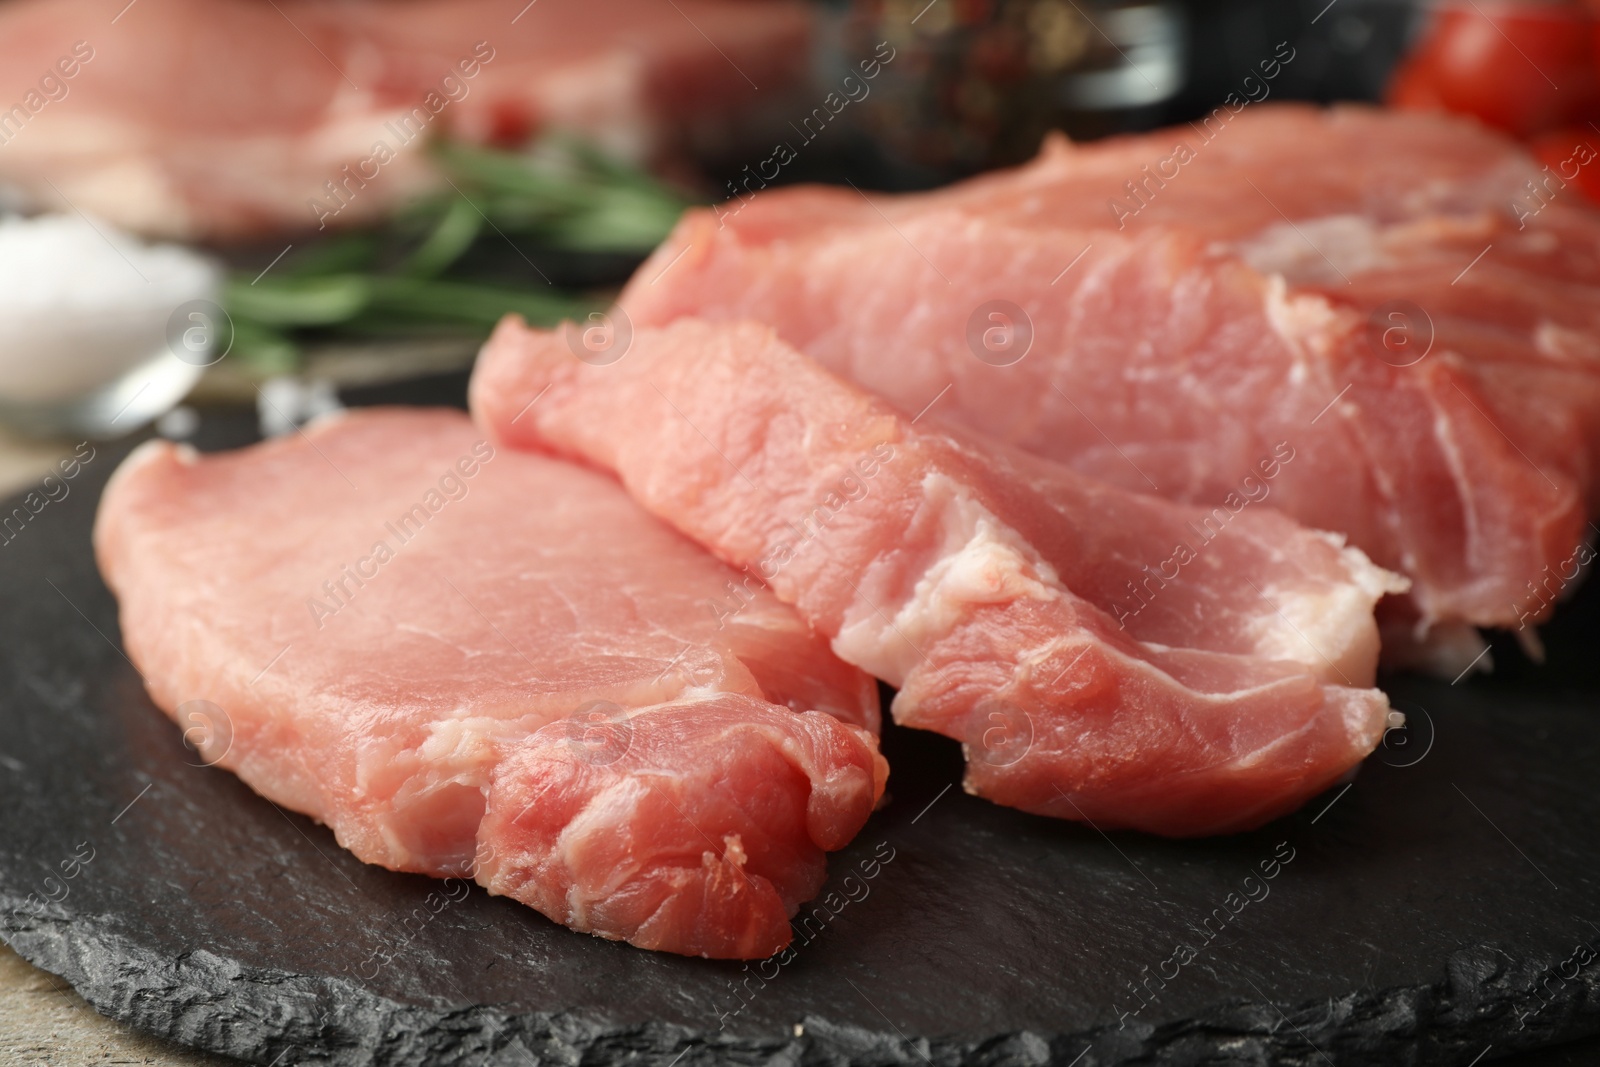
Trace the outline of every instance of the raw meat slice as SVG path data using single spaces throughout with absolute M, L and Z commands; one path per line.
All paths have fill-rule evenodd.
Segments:
M 656 706 L 616 720 L 631 732 L 623 759 L 590 759 L 573 729 L 545 728 L 511 749 L 494 772 L 480 838 L 494 849 L 481 867 L 479 880 L 493 892 L 515 897 L 576 930 L 628 931 L 627 940 L 643 948 L 743 958 L 765 958 L 790 942 L 789 916 L 822 885 L 821 851 L 843 848 L 858 832 L 882 783 L 883 766 L 868 736 L 818 712 L 793 713 L 757 698 L 733 694 Z M 608 735 L 598 748 L 616 744 Z
M 762 958 L 789 942 L 788 916 L 823 883 L 825 850 L 841 847 L 864 823 L 883 787 L 874 682 L 838 661 L 793 611 L 764 590 L 746 590 L 738 613 L 716 612 L 738 575 L 644 513 L 609 479 L 564 462 L 494 449 L 459 412 L 401 409 L 350 414 L 267 444 L 211 457 L 160 441 L 140 447 L 116 473 L 102 502 L 95 535 L 101 569 L 119 598 L 125 646 L 157 704 L 205 741 L 204 758 L 232 770 L 267 798 L 326 822 L 344 846 L 369 863 L 435 875 L 472 873 L 492 891 L 516 897 L 574 928 L 668 952 Z
M 1047 138 L 1037 159 L 1021 167 L 997 171 L 934 191 L 868 200 L 843 187 L 802 187 L 744 197 L 719 207 L 716 215 L 741 232 L 775 240 L 909 218 L 929 209 L 956 210 L 1018 225 L 1131 232 L 1174 228 L 1212 240 L 1237 240 L 1308 219 L 1341 220 L 1339 226 L 1375 229 L 1440 218 L 1471 218 L 1483 212 L 1505 216 L 1530 193 L 1526 183 L 1543 177 L 1540 166 L 1516 143 L 1465 118 L 1400 113 L 1359 105 L 1275 104 L 1251 107 L 1221 123 L 1204 122 L 1077 145 L 1057 133 Z M 1288 242 L 1299 258 L 1327 267 L 1311 243 Z M 1554 214 L 1567 216 L 1582 204 L 1577 197 L 1553 199 Z M 1339 260 L 1339 246 L 1326 248 Z
M 765 325 L 681 321 L 668 328 L 638 330 L 622 357 L 602 365 L 574 357 L 581 335 L 533 331 L 508 318 L 481 354 L 470 391 L 475 415 L 499 442 L 575 455 L 617 472 L 635 499 L 798 608 L 844 658 L 900 688 L 892 707 L 897 722 L 947 733 L 967 746 L 969 791 L 1028 811 L 1179 836 L 1246 829 L 1291 810 L 1348 772 L 1372 749 L 1390 720 L 1386 698 L 1370 686 L 1377 656 L 1373 603 L 1402 584 L 1335 537 L 1305 530 L 1267 508 L 1244 503 L 1210 512 L 1116 489 L 997 444 L 919 425 L 788 347 Z M 1250 482 L 1258 488 L 1280 474 L 1288 455 L 1268 453 Z
M 1549 613 L 1533 586 L 1587 538 L 1586 515 L 1600 500 L 1600 218 L 1574 196 L 1533 201 L 1527 183 L 1542 178 L 1535 162 L 1506 140 L 1458 121 L 1353 108 L 1253 107 L 1215 129 L 1182 128 L 1080 148 L 1054 141 L 1033 164 L 928 194 L 868 199 L 851 190 L 797 187 L 690 214 L 634 279 L 620 302 L 637 326 L 665 324 L 681 316 L 770 322 L 786 341 L 914 413 L 947 387 L 936 414 L 1126 487 L 1207 505 L 1221 502 L 1273 440 L 1292 441 L 1298 456 L 1275 485 L 1273 503 L 1310 526 L 1344 532 L 1378 562 L 1413 578 L 1411 594 L 1385 605 L 1403 640 L 1444 654 L 1440 669 L 1460 670 L 1483 648 L 1469 626 L 1521 627 Z M 1032 342 L 996 358 L 980 346 L 991 301 L 1001 301 Z M 1543 203 L 1533 218 L 1516 204 Z M 1171 163 L 1181 142 L 1190 158 Z
M 608 0 L 442 0 L 319 2 L 312 0 L 20 0 L 0 7 L 0 178 L 54 211 L 79 208 L 133 230 L 185 238 L 233 238 L 281 228 L 303 229 L 370 221 L 436 181 L 421 146 L 438 128 L 474 142 L 519 143 L 548 128 L 573 130 L 638 163 L 676 163 L 689 144 L 773 105 L 804 78 L 811 15 L 800 2 Z

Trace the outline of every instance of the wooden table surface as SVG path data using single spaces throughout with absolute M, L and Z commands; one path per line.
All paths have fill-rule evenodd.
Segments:
M 201 1055 L 130 1032 L 127 1028 L 95 1012 L 63 980 L 31 966 L 6 947 L 0 945 L 0 1067 L 71 1067 L 94 1064 L 147 1064 L 165 1067 L 219 1067 L 236 1061 Z M 35 442 L 0 434 L 0 498 L 27 491 L 53 469 L 57 461 L 72 452 L 72 442 Z
M 31 485 L 37 484 L 47 474 L 52 472 L 59 460 L 72 452 L 73 443 L 32 441 L 15 437 L 0 431 L 0 500 L 25 490 Z
M 238 1061 L 199 1053 L 134 1033 L 122 1025 L 93 1011 L 63 980 L 29 965 L 9 949 L 0 945 L 0 1067 L 78 1067 L 84 1065 L 137 1064 L 170 1067 L 237 1067 Z
M 198 1053 L 135 1033 L 96 1012 L 60 979 L 29 965 L 4 945 L 0 945 L 0 1067 L 31 1067 L 42 1064 L 63 1067 L 92 1064 L 150 1064 L 165 1067 L 221 1067 L 238 1061 Z M 311 354 L 306 370 L 307 377 L 328 381 L 341 388 L 376 384 L 421 375 L 458 370 L 470 364 L 477 342 L 445 339 L 402 344 L 344 345 Z M 22 438 L 0 429 L 0 500 L 36 487 L 74 447 L 77 440 L 40 441 Z M 202 420 L 210 405 L 254 406 L 256 381 L 247 375 L 233 372 L 224 364 L 210 371 L 189 401 L 198 404 Z

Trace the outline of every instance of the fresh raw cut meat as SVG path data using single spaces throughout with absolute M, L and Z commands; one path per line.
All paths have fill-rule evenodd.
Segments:
M 804 5 L 786 0 L 538 0 L 353 0 L 343 3 L 289 0 L 15 0 L 0 8 L 0 176 L 50 210 L 74 207 L 139 231 L 182 237 L 227 237 L 372 220 L 435 181 L 421 148 L 428 136 L 444 128 L 462 139 L 515 144 L 551 127 L 576 131 L 629 159 L 656 163 L 780 101 L 803 78 L 811 20 Z
M 639 329 L 622 357 L 602 364 L 576 358 L 579 334 L 535 332 L 508 318 L 481 354 L 471 391 L 475 415 L 502 444 L 573 454 L 617 473 L 637 500 L 796 607 L 846 659 L 898 687 L 895 721 L 948 734 L 967 746 L 969 791 L 1027 811 L 1179 836 L 1249 828 L 1291 810 L 1347 773 L 1373 748 L 1389 722 L 1388 702 L 1371 686 L 1378 651 L 1373 605 L 1404 584 L 1334 536 L 1312 532 L 1246 499 L 1211 512 L 1117 489 L 1002 445 L 917 423 L 785 345 L 766 325 L 681 321 L 664 329 Z M 1269 453 L 1250 479 L 1252 496 L 1291 466 L 1289 452 Z
M 737 614 L 716 613 L 739 575 L 643 512 L 610 479 L 557 460 L 494 449 L 459 412 L 397 409 L 350 414 L 263 445 L 207 458 L 163 441 L 130 455 L 105 492 L 94 537 L 102 571 L 119 598 L 125 646 L 157 703 L 199 739 L 205 759 L 232 770 L 268 799 L 320 819 L 358 857 L 393 869 L 439 875 L 470 873 L 493 892 L 510 895 L 575 928 L 649 948 L 719 957 L 764 957 L 790 941 L 787 917 L 823 884 L 825 850 L 840 848 L 861 828 L 882 790 L 886 768 L 876 749 L 876 689 L 869 678 L 839 662 L 794 611 L 763 590 L 747 590 Z
M 692 213 L 636 276 L 620 301 L 636 325 L 660 325 L 682 316 L 768 322 L 790 343 L 913 413 L 946 389 L 930 417 L 945 417 L 1125 487 L 1207 505 L 1220 503 L 1276 440 L 1291 441 L 1297 456 L 1275 483 L 1272 503 L 1310 526 L 1344 532 L 1376 561 L 1413 579 L 1411 594 L 1386 604 L 1397 652 L 1430 655 L 1436 667 L 1459 671 L 1482 647 L 1471 626 L 1520 627 L 1541 621 L 1553 597 L 1541 587 L 1586 538 L 1600 461 L 1600 217 L 1575 193 L 1562 193 L 1515 144 L 1458 120 L 1363 109 L 1253 106 L 1235 117 L 1082 147 L 1053 140 L 1033 164 L 923 195 L 868 198 L 850 189 L 796 187 Z M 1002 353 L 983 349 L 984 330 L 1006 328 L 1005 314 L 1024 338 Z

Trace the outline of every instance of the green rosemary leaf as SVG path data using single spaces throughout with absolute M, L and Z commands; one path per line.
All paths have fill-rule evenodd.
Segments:
M 535 325 L 550 325 L 603 307 L 604 299 L 552 288 L 520 289 L 482 283 L 453 272 L 476 243 L 516 235 L 550 251 L 645 254 L 668 233 L 688 202 L 648 174 L 611 159 L 595 146 L 565 135 L 551 135 L 527 152 L 512 153 L 441 140 L 429 146 L 447 187 L 405 206 L 378 228 L 328 237 L 300 251 L 266 277 L 235 276 L 226 286 L 224 302 L 234 322 L 241 362 L 261 373 L 281 373 L 295 366 L 303 331 L 372 338 L 444 333 L 484 335 L 507 313 L 518 313 Z
M 369 231 L 337 234 L 320 240 L 287 257 L 272 273 L 277 276 L 310 277 L 371 269 L 376 260 L 380 245 L 380 234 Z
M 569 136 L 551 135 L 531 153 L 518 155 L 444 141 L 434 143 L 433 151 L 459 196 L 466 197 L 501 230 L 529 232 L 544 239 L 552 247 L 583 251 L 648 251 L 663 239 L 689 202 L 641 171 L 607 158 L 597 149 Z
M 225 288 L 224 303 L 236 325 L 242 321 L 277 328 L 327 326 L 346 320 L 364 308 L 372 296 L 372 277 L 356 274 L 335 274 L 306 277 L 286 274 L 277 278 L 267 277 L 253 283 L 244 283 L 236 276 Z
M 483 217 L 475 207 L 464 199 L 457 198 L 447 206 L 430 234 L 411 256 L 404 267 L 405 273 L 415 276 L 428 277 L 438 275 L 460 258 L 477 238 L 483 227 Z
M 234 321 L 233 342 L 228 354 L 233 361 L 244 364 L 251 372 L 263 378 L 292 372 L 299 365 L 300 353 L 299 346 L 286 335 L 247 320 Z
M 453 322 L 490 329 L 507 313 L 517 312 L 534 325 L 548 325 L 602 306 L 601 302 L 558 291 L 515 290 L 477 283 L 391 276 L 371 278 L 372 296 L 369 311 L 389 313 L 399 318 L 437 322 Z

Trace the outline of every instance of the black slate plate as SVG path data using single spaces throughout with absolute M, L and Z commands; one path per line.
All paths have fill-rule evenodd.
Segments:
M 1535 671 L 1502 647 L 1500 677 L 1451 685 L 1402 677 L 1388 687 L 1416 725 L 1384 746 L 1353 783 L 1260 832 L 1216 841 L 1172 842 L 1052 822 L 993 807 L 960 792 L 958 749 L 938 737 L 891 729 L 892 800 L 833 862 L 829 906 L 813 913 L 791 961 L 747 966 L 667 957 L 569 932 L 518 905 L 474 891 L 438 910 L 442 883 L 361 865 L 309 820 L 277 810 L 223 771 L 196 766 L 176 727 L 151 705 L 119 648 L 114 604 L 91 564 L 89 534 L 100 487 L 126 448 L 104 447 L 82 473 L 0 550 L 0 925 L 23 956 L 66 978 L 98 1009 L 158 1035 L 265 1064 L 854 1063 L 1466 1064 L 1600 1032 L 1600 866 L 1596 862 L 1599 664 L 1589 650 L 1600 627 L 1600 594 L 1580 598 L 1550 632 L 1551 664 Z M 209 419 L 208 448 L 249 439 L 250 422 Z

